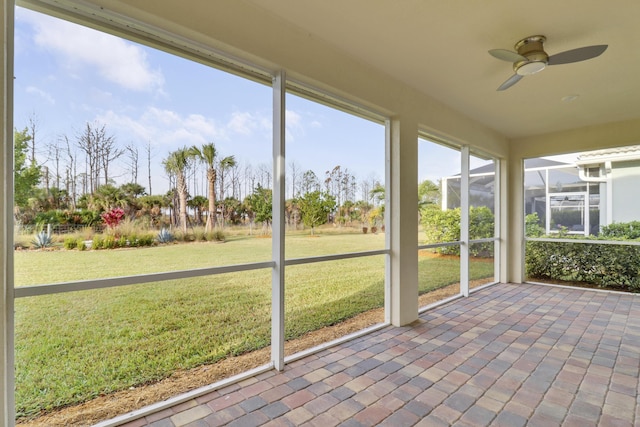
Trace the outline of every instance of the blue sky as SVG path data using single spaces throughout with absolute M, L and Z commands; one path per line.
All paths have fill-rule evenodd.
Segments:
M 140 151 L 139 182 L 146 187 L 147 175 L 145 146 L 152 146 L 153 193 L 158 194 L 168 190 L 168 181 L 160 163 L 170 151 L 181 147 L 214 142 L 221 157 L 232 155 L 243 165 L 250 164 L 254 167 L 271 165 L 271 88 L 221 71 L 77 25 L 22 8 L 16 8 L 15 43 L 15 99 L 14 124 L 19 130 L 26 126 L 30 117 L 36 118 L 40 162 L 49 156 L 47 148 L 66 137 L 73 143 L 87 122 L 104 124 L 120 146 L 133 145 Z M 301 170 L 312 169 L 319 177 L 338 164 L 347 169 L 359 179 L 384 179 L 384 127 L 294 96 L 287 96 L 287 165 L 294 160 Z M 448 150 L 420 149 L 420 179 L 433 179 L 459 172 L 459 156 Z M 116 178 L 118 184 L 131 181 L 123 166 L 128 161 L 123 157 Z

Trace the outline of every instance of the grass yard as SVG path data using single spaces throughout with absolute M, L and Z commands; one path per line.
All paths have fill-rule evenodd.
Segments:
M 19 417 L 31 417 L 45 411 L 86 401 L 94 397 L 165 378 L 175 371 L 214 362 L 226 357 L 268 346 L 270 341 L 271 269 L 252 271 L 140 285 L 17 299 L 15 308 L 16 388 L 16 408 Z M 119 276 L 269 260 L 271 256 L 271 238 L 235 237 L 223 244 L 209 243 L 180 244 L 147 248 L 106 251 L 16 251 L 15 256 L 15 274 L 17 286 Z M 309 331 L 335 324 L 359 313 L 383 305 L 385 256 L 371 257 L 292 266 L 286 269 L 285 315 L 287 340 L 298 337 Z M 287 236 L 287 258 L 294 258 L 319 254 L 360 251 L 384 247 L 384 235 L 333 234 L 314 237 L 302 235 Z M 420 257 L 420 293 L 457 282 L 459 261 L 454 258 Z M 481 268 L 474 268 L 474 278 L 493 276 L 493 263 L 484 262 Z

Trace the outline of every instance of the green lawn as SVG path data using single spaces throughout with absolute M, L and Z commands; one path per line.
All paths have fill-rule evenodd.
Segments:
M 164 378 L 177 369 L 188 368 L 267 346 L 270 340 L 271 270 L 267 269 L 157 283 L 16 299 L 16 399 L 18 417 L 31 416 L 41 411 L 85 401 L 99 395 Z M 271 239 L 255 237 L 235 237 L 223 244 L 211 243 L 180 244 L 138 249 L 106 251 L 16 251 L 15 256 L 16 282 L 18 286 L 186 269 L 269 260 L 271 256 Z M 333 324 L 383 304 L 384 255 L 364 258 L 291 266 L 286 269 L 286 336 L 290 339 L 324 326 Z M 385 235 L 333 234 L 314 237 L 303 235 L 287 236 L 287 257 L 292 258 L 321 254 L 369 250 L 383 247 Z M 420 258 L 421 292 L 441 287 L 457 280 L 458 262 L 454 259 Z M 474 268 L 474 277 L 487 277 L 493 274 L 491 263 L 483 263 L 487 267 Z

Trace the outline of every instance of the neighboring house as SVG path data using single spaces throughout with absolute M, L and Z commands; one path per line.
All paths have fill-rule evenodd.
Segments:
M 525 214 L 537 213 L 547 234 L 564 230 L 570 234 L 598 235 L 601 226 L 617 222 L 626 222 L 638 219 L 640 211 L 640 145 L 634 146 L 585 152 L 579 154 L 575 163 L 567 163 L 541 158 L 525 160 L 524 193 Z M 470 170 L 470 202 L 472 206 L 486 206 L 493 210 L 494 206 L 493 186 L 495 171 L 494 163 Z M 460 175 L 442 178 L 442 209 L 451 209 L 460 206 Z
M 626 222 L 638 220 L 640 211 L 640 145 L 631 146 L 612 149 L 605 149 L 581 153 L 578 157 L 576 162 L 581 180 L 599 184 L 600 200 L 599 220 L 602 225 L 610 224 L 616 222 Z

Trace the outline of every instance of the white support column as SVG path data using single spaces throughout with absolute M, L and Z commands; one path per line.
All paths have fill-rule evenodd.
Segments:
M 280 71 L 273 80 L 273 180 L 272 207 L 272 258 L 275 263 L 272 274 L 272 321 L 271 354 L 272 363 L 277 370 L 284 370 L 284 364 L 284 260 L 285 256 L 284 239 L 284 216 L 285 190 L 285 116 L 286 76 L 284 71 Z
M 460 228 L 460 238 L 461 242 L 460 249 L 460 293 L 466 297 L 469 297 L 469 254 L 470 250 L 469 245 L 469 223 L 470 209 L 469 196 L 470 154 L 469 147 L 465 145 L 461 149 L 461 191 L 460 195 L 461 203 Z
M 13 426 L 15 422 L 14 371 L 14 303 L 13 290 L 14 286 L 13 275 L 13 123 L 13 48 L 14 2 L 10 0 L 3 0 L 0 13 L 2 48 L 3 46 L 0 90 L 2 97 L 2 110 L 0 117 L 2 122 L 3 136 L 0 140 L 0 150 L 2 154 L 2 162 L 0 162 L 0 174 L 2 178 L 2 194 L 0 198 L 0 216 L 2 217 L 0 229 L 0 249 L 2 266 L 0 274 L 0 283 L 2 287 L 2 316 L 0 316 L 0 333 L 2 341 L 0 351 L 0 380 L 1 384 L 0 397 L 0 426 Z
M 508 245 L 505 256 L 508 262 L 508 271 L 507 280 L 514 283 L 522 283 L 524 276 L 524 255 L 525 251 L 524 238 L 524 161 L 520 158 L 510 158 L 507 165 L 509 187 L 504 202 L 508 204 L 507 228 L 508 232 L 505 236 L 508 240 Z
M 500 159 L 496 161 L 500 164 L 497 170 L 496 178 L 500 183 L 500 190 L 495 191 L 496 198 L 499 202 L 500 218 L 495 217 L 500 231 L 500 238 L 498 243 L 500 248 L 499 253 L 499 276 L 498 281 L 502 283 L 509 283 L 509 239 L 511 235 L 508 221 L 510 208 L 509 203 L 509 197 L 510 185 L 508 173 L 508 163 L 507 159 Z
M 384 295 L 384 319 L 385 323 L 391 323 L 392 303 L 392 289 L 391 285 L 392 281 L 391 269 L 392 271 L 391 255 L 385 256 L 385 272 Z M 384 220 L 385 228 L 385 248 L 391 248 L 392 244 L 392 237 L 394 233 L 394 227 L 392 222 L 393 214 L 393 208 L 390 191 L 385 191 L 385 216 Z M 392 125 L 390 120 L 385 120 L 385 182 L 387 186 L 392 182 L 391 163 L 392 154 L 391 145 L 391 131 Z
M 391 124 L 391 151 L 390 168 L 391 182 L 386 185 L 389 192 L 388 200 L 390 200 L 391 246 L 391 321 L 394 326 L 401 326 L 406 325 L 416 320 L 418 316 L 418 200 L 417 196 L 418 188 L 418 134 L 417 121 L 406 117 L 392 119 Z
M 501 256 L 502 238 L 503 234 L 501 233 L 502 229 L 501 225 L 503 216 L 501 200 L 502 182 L 502 165 L 500 159 L 494 159 L 494 168 L 495 172 L 494 177 L 494 237 L 498 237 L 494 244 L 494 281 L 503 282 L 502 278 L 501 265 L 502 258 Z

